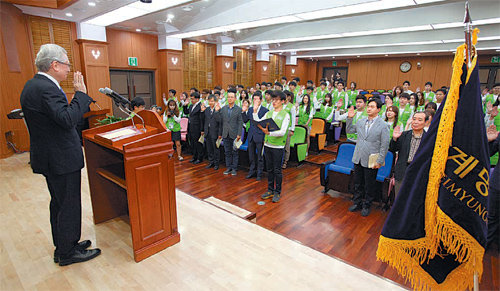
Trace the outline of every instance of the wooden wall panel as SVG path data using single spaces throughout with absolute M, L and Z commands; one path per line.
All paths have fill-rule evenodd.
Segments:
M 236 85 L 240 84 L 246 87 L 250 87 L 255 85 L 254 81 L 254 77 L 255 65 L 256 54 L 255 50 L 244 49 L 240 48 L 235 48 L 233 51 L 233 55 L 235 56 L 234 60 L 236 63 L 236 69 L 234 73 L 234 84 Z
M 348 70 L 348 82 L 354 81 L 358 84 L 358 88 L 367 89 L 391 89 L 397 85 L 401 85 L 407 79 L 411 84 L 410 89 L 415 92 L 418 86 L 423 90 L 425 82 L 430 81 L 434 84 L 434 90 L 444 85 L 448 87 L 451 77 L 451 64 L 454 56 L 426 56 L 424 57 L 399 57 L 391 58 L 383 57 L 370 59 L 366 58 L 350 60 Z M 402 73 L 399 68 L 400 64 L 405 61 L 409 61 L 412 65 L 411 71 L 406 73 Z M 419 61 L 421 63 L 421 67 L 416 66 Z
M 164 93 L 167 94 L 169 89 L 175 89 L 177 93 L 176 97 L 181 95 L 179 94 L 184 91 L 183 56 L 184 55 L 182 51 L 166 50 L 159 50 L 159 56 L 160 70 L 159 70 L 161 78 L 160 79 L 161 94 L 157 94 L 160 96 Z
M 255 83 L 260 82 L 258 83 L 264 82 L 268 82 L 269 80 L 269 62 L 267 61 L 256 61 L 255 64 L 255 73 L 254 77 Z
M 225 88 L 230 84 L 234 85 L 234 76 L 233 63 L 234 59 L 233 57 L 221 56 L 217 56 L 216 55 L 215 60 L 216 83 L 216 84 L 222 86 L 220 87 Z
M 6 116 L 9 112 L 15 109 L 21 108 L 20 101 L 20 94 L 26 82 L 33 77 L 35 72 L 34 67 L 34 61 L 30 45 L 30 40 L 27 27 L 27 20 L 20 10 L 11 4 L 5 3 L 0 3 L 0 22 L 2 37 L 0 37 L 0 137 L 0 158 L 4 158 L 13 154 L 13 151 L 7 147 L 6 138 L 5 134 L 9 131 L 13 133 L 12 140 L 16 145 L 18 149 L 25 150 L 29 150 L 29 136 L 23 120 L 9 120 Z M 10 45 L 14 45 L 15 51 L 10 55 L 16 57 L 19 65 L 19 70 L 14 71 L 10 71 L 7 65 L 7 60 L 6 47 Z M 8 40 L 12 43 L 6 44 L 3 36 L 6 29 L 12 31 L 13 38 Z
M 218 77 L 215 72 L 215 65 L 216 45 L 190 41 L 183 41 L 183 70 L 184 76 L 183 78 L 184 88 L 187 92 L 192 87 L 198 88 L 200 90 L 212 88 L 217 84 Z

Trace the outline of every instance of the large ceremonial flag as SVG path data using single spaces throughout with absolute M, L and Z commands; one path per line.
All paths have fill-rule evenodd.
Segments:
M 417 290 L 459 290 L 472 289 L 474 284 L 474 274 L 482 275 L 482 261 L 486 244 L 487 224 L 487 200 L 490 168 L 480 91 L 480 85 L 476 63 L 477 53 L 469 69 L 464 59 L 465 44 L 457 48 L 453 65 L 453 73 L 449 91 L 445 100 L 437 112 L 427 133 L 423 138 L 415 158 L 408 168 L 400 190 L 380 236 L 377 257 L 396 269 Z M 477 42 L 477 30 L 475 30 L 473 44 Z

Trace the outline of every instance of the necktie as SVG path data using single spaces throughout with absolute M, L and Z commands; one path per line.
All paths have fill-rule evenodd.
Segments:
M 65 93 L 62 88 L 59 88 L 60 90 L 64 95 L 67 101 L 68 101 L 67 95 Z

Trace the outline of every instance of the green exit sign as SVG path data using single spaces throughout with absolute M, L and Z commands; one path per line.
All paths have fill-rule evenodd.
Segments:
M 137 57 L 128 57 L 128 65 L 131 66 L 138 66 L 138 62 Z
M 493 56 L 491 59 L 491 63 L 500 63 L 500 56 Z
M 332 61 L 332 66 L 337 66 L 337 61 Z

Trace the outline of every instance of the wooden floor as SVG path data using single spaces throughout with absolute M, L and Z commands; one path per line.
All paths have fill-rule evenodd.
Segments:
M 310 161 L 297 167 L 289 167 L 283 171 L 283 189 L 281 201 L 276 204 L 269 202 L 264 205 L 258 205 L 260 195 L 267 190 L 267 178 L 260 181 L 244 179 L 248 171 L 239 170 L 237 176 L 223 175 L 224 165 L 217 171 L 205 168 L 206 162 L 196 165 L 189 163 L 189 155 L 181 162 L 176 161 L 176 188 L 202 199 L 212 196 L 236 205 L 257 214 L 257 224 L 261 226 L 333 257 L 338 258 L 358 268 L 389 279 L 405 286 L 410 287 L 398 273 L 386 264 L 376 260 L 376 252 L 379 236 L 388 213 L 374 208 L 368 217 L 361 217 L 359 213 L 349 213 L 348 208 L 351 204 L 348 198 L 331 190 L 328 194 L 323 194 L 319 179 L 320 163 L 332 158 L 333 146 L 328 146 L 330 152 L 316 156 L 311 155 L 306 159 Z M 480 290 L 500 290 L 499 256 L 497 250 L 488 250 L 483 258 L 484 270 L 480 286 Z
M 93 244 L 102 249 L 102 255 L 88 262 L 60 267 L 52 261 L 53 248 L 51 240 L 48 205 L 50 199 L 43 176 L 32 174 L 28 164 L 29 154 L 21 154 L 0 161 L 0 270 L 0 290 L 65 290 L 148 290 L 196 291 L 205 290 L 315 290 L 403 290 L 400 286 L 351 266 L 229 213 L 190 195 L 177 191 L 178 222 L 181 242 L 139 263 L 134 262 L 132 253 L 130 228 L 124 219 L 117 218 L 97 225 L 93 224 L 88 182 L 86 171 L 82 171 L 82 238 L 92 240 Z M 181 175 L 187 173 L 188 169 L 178 170 Z M 212 177 L 214 184 L 220 184 Z

